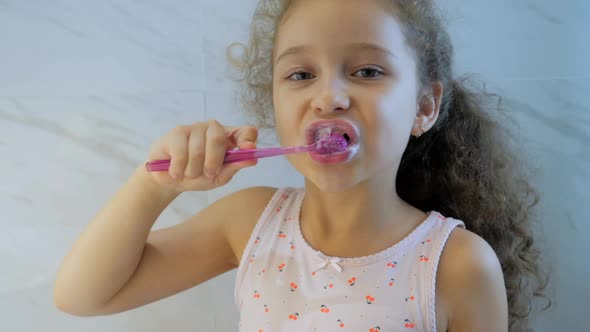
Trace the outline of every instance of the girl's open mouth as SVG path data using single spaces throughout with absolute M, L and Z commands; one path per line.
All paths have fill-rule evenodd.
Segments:
M 306 144 L 314 144 L 317 140 L 335 135 L 341 135 L 346 140 L 348 147 L 345 151 L 332 154 L 326 154 L 310 153 L 311 158 L 316 161 L 322 163 L 340 163 L 350 161 L 355 156 L 358 151 L 359 145 L 359 136 L 358 131 L 355 126 L 347 121 L 336 119 L 334 120 L 322 120 L 311 123 L 305 130 Z

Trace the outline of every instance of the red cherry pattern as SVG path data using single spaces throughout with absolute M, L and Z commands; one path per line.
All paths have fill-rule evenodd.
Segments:
M 398 263 L 394 261 L 393 262 L 389 262 L 388 261 L 387 266 L 391 268 L 396 268 L 397 264 Z
M 409 329 L 413 329 L 415 326 L 415 324 L 408 319 L 405 319 L 404 322 L 404 327 Z

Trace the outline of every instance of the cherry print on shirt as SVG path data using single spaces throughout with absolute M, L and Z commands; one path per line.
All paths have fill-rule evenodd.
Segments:
M 257 274 L 260 275 L 266 272 L 266 269 L 263 269 Z
M 330 309 L 325 305 L 321 305 L 321 310 L 319 310 L 323 313 L 329 313 L 330 311 Z
M 290 242 L 290 249 L 293 250 L 295 249 L 295 246 L 293 242 Z
M 286 200 L 290 197 L 286 194 L 283 194 L 282 197 L 282 199 Z
M 427 243 L 431 243 L 433 241 L 431 239 L 427 239 L 427 240 L 421 242 L 423 245 Z
M 279 272 L 283 272 L 283 271 L 286 266 L 286 265 L 287 264 L 283 263 L 279 265 L 278 268 Z
M 252 253 L 250 260 L 250 262 L 253 262 L 255 257 L 254 253 L 253 255 Z
M 422 254 L 419 258 L 420 261 L 423 262 L 427 262 L 429 260 L 428 257 L 427 257 L 423 255 Z
M 269 309 L 267 305 L 265 303 L 264 308 L 266 313 L 268 313 L 270 309 Z
M 356 277 L 352 277 L 352 278 L 348 280 L 348 284 L 351 286 L 354 286 L 356 282 L 357 278 L 356 280 Z
M 299 314 L 298 313 L 294 313 L 289 315 L 289 319 L 293 320 L 297 320 L 299 316 Z
M 405 298 L 406 303 L 407 302 L 415 300 L 415 299 L 414 295 L 411 295 Z
M 280 212 L 282 209 L 282 207 L 280 206 L 276 208 L 276 212 Z
M 367 304 L 372 304 L 375 300 L 375 298 L 369 295 L 368 295 L 365 297 Z
M 413 329 L 415 326 L 415 324 L 408 319 L 405 319 L 404 322 L 404 327 L 406 328 Z
M 314 271 L 310 274 L 313 276 L 316 276 L 316 271 Z
M 261 295 L 260 294 L 256 289 L 254 292 L 253 298 L 254 297 L 255 299 L 259 299 Z
M 340 328 L 344 328 L 345 325 L 344 324 L 341 319 L 338 319 L 337 321 L 338 325 Z
M 324 286 L 322 287 L 327 290 L 328 289 L 332 289 L 334 287 L 333 283 L 330 283 Z
M 395 282 L 394 278 L 391 278 L 388 284 L 389 286 L 393 286 L 394 284 L 394 280 Z
M 378 332 L 382 329 L 378 326 L 376 326 L 372 328 L 368 331 L 371 332 Z
M 296 283 L 292 282 L 290 284 L 290 289 L 293 293 L 298 287 L 298 285 Z
M 282 231 L 279 231 L 278 236 L 280 238 L 286 238 L 286 234 Z
M 260 241 L 261 240 L 260 237 L 257 237 L 255 241 L 255 244 L 258 244 Z
M 387 266 L 391 268 L 396 268 L 396 267 L 398 263 L 395 261 L 391 261 L 393 262 L 389 262 L 388 261 Z

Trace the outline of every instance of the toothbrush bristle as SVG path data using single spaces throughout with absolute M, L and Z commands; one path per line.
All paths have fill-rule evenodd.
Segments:
M 341 135 L 331 134 L 330 136 L 318 139 L 315 144 L 315 152 L 319 154 L 331 154 L 345 152 L 348 148 L 348 143 L 346 139 Z

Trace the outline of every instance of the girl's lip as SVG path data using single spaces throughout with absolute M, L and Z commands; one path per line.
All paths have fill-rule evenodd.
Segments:
M 315 161 L 322 164 L 333 164 L 346 163 L 352 160 L 357 154 L 359 150 L 359 146 L 360 145 L 356 144 L 351 146 L 345 151 L 340 153 L 330 154 L 321 154 L 310 152 L 310 157 Z
M 310 123 L 306 128 L 305 133 L 306 144 L 309 145 L 315 143 L 317 136 L 318 131 L 322 129 L 330 129 L 330 133 L 335 131 L 340 134 L 344 135 L 347 140 L 349 146 L 358 145 L 359 136 L 357 128 L 351 123 L 347 121 L 339 119 L 334 119 L 332 120 L 321 120 Z
M 350 160 L 352 156 L 354 156 L 355 152 L 354 154 L 350 149 L 346 151 L 341 153 L 331 154 L 324 154 L 310 153 L 311 158 L 317 162 L 324 164 L 333 164 L 346 162 Z

